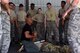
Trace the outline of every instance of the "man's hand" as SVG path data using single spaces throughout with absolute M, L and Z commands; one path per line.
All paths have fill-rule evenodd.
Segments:
M 59 20 L 58 16 L 56 16 L 56 20 L 55 21 L 57 29 L 59 26 Z
M 68 13 L 66 12 L 65 12 L 62 17 L 63 20 L 65 20 L 65 16 L 66 17 Z
M 34 38 L 33 36 L 33 41 L 35 41 L 37 37 L 37 33 L 35 32 L 33 32 Z
M 62 25 L 64 25 L 64 22 L 66 17 L 68 13 L 66 12 L 65 12 L 62 17 Z
M 33 34 L 36 38 L 37 36 L 37 32 L 34 32 Z
M 57 22 L 56 21 L 56 26 L 58 29 L 59 26 Z

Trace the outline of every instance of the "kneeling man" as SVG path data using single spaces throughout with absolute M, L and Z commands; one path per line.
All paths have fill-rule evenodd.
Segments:
M 32 22 L 32 17 L 28 14 L 26 18 L 26 23 L 24 27 L 23 28 L 22 35 L 21 40 L 22 38 L 22 42 L 24 46 L 25 51 L 28 52 L 39 52 L 39 51 L 38 47 L 34 44 L 34 39 L 35 39 L 37 34 L 33 32 L 35 31 L 32 30 L 32 26 L 33 20 Z

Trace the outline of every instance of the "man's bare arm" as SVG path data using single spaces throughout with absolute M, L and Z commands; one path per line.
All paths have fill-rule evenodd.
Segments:
M 28 30 L 27 32 L 26 30 L 25 35 L 25 37 L 28 38 L 32 39 L 36 37 L 34 35 L 30 35 Z

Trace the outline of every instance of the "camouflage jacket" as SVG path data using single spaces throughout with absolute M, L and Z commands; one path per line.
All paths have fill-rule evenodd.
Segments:
M 10 20 L 9 16 L 6 11 L 0 10 L 0 48 L 1 48 L 2 36 L 5 34 L 9 34 L 10 37 Z

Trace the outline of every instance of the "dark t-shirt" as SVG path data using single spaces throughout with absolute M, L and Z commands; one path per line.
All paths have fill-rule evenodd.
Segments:
M 32 31 L 33 33 L 31 25 L 27 24 L 25 24 L 25 26 L 23 28 L 22 33 L 21 40 L 32 41 L 30 38 L 26 38 L 25 36 L 25 32 L 28 31 L 29 31 L 29 34 L 32 35 Z

